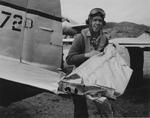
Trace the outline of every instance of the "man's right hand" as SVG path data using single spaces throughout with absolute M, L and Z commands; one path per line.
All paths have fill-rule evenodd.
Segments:
M 99 51 L 93 50 L 87 53 L 85 53 L 85 57 L 88 58 L 89 58 L 100 53 Z

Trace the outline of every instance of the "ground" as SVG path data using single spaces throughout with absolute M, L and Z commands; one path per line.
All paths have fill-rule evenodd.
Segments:
M 52 93 L 48 92 L 45 91 L 32 97 L 27 98 L 17 102 L 11 104 L 6 107 L 0 107 L 0 118 L 61 118 L 74 118 L 74 105 L 72 99 L 72 97 L 67 95 L 56 95 Z M 117 117 L 150 117 L 150 92 L 149 79 L 145 79 L 141 84 L 143 86 L 139 86 L 136 88 L 131 88 L 127 89 L 123 95 L 117 98 L 117 100 L 113 101 L 110 100 L 113 108 L 114 116 Z M 89 107 L 88 114 L 89 114 L 89 118 L 98 117 L 98 115 L 95 107 Z M 90 104 L 91 101 L 88 100 L 86 101 Z

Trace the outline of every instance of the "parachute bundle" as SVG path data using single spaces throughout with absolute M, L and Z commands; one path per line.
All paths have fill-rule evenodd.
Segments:
M 111 44 L 109 44 L 105 49 L 103 55 L 99 54 L 92 57 L 85 62 L 77 68 L 74 70 L 67 76 L 62 79 L 59 83 L 59 88 L 60 90 L 68 92 L 68 91 L 72 93 L 81 95 L 86 94 L 98 98 L 102 96 L 108 97 L 113 99 L 124 93 L 125 90 L 130 78 L 132 73 L 132 69 L 128 66 L 129 63 L 127 58 L 125 59 L 122 57 L 126 57 L 128 56 L 129 58 L 129 55 L 125 54 L 125 48 L 123 48 L 117 45 Z M 120 50 L 121 48 L 121 52 Z

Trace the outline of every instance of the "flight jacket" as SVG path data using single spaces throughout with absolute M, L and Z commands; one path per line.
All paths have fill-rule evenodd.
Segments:
M 66 58 L 66 60 L 67 64 L 71 65 L 75 65 L 77 67 L 89 58 L 85 57 L 85 53 L 87 53 L 95 49 L 94 48 L 90 43 L 91 35 L 89 28 L 85 28 L 87 29 L 84 29 L 80 32 L 82 33 L 77 34 L 74 39 L 73 43 Z M 102 50 L 108 43 L 108 39 L 103 32 L 99 37 L 100 39 L 99 44 L 99 48 L 96 50 Z

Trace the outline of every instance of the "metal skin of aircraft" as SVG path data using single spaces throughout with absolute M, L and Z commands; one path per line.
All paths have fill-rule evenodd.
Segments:
M 37 0 L 39 1 L 33 0 L 2 0 L 0 1 L 1 5 L 1 18 L 0 31 L 1 29 L 0 36 L 1 34 L 0 42 L 1 40 L 0 47 L 0 54 L 9 57 L 15 58 L 21 60 L 19 61 L 24 61 L 29 62 L 52 66 L 55 67 L 60 68 L 62 55 L 62 40 L 61 13 L 59 0 L 55 1 L 44 0 Z
M 32 86 L 39 88 L 45 89 L 51 91 L 55 91 L 54 88 L 58 88 L 56 84 L 60 78 L 60 74 L 56 71 L 61 68 L 62 64 L 63 43 L 62 42 L 62 20 L 61 13 L 60 0 L 0 0 L 0 58 L 0 71 L 1 69 L 0 76 L 1 80 L 6 80 Z

